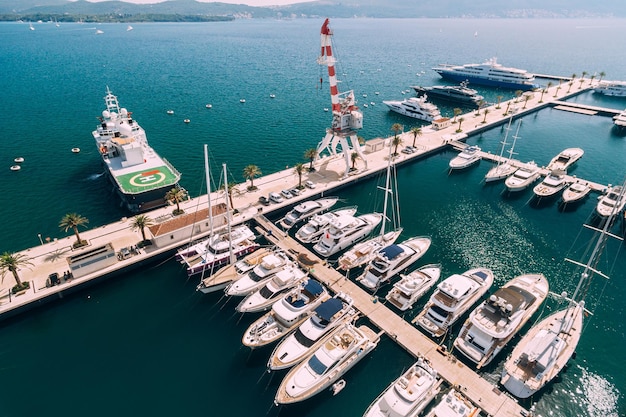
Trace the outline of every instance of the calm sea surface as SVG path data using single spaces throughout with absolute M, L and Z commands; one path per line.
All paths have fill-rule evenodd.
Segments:
M 81 213 L 93 228 L 124 216 L 104 178 L 91 134 L 104 107 L 103 98 L 107 85 L 144 128 L 153 147 L 183 173 L 182 185 L 194 196 L 203 192 L 202 144 L 208 143 L 216 169 L 226 162 L 232 181 L 243 182 L 242 167 L 254 163 L 267 174 L 302 161 L 304 151 L 317 145 L 330 121 L 326 68 L 317 65 L 321 19 L 285 21 L 241 21 L 206 24 L 136 24 L 130 33 L 120 24 L 94 26 L 40 23 L 31 32 L 26 24 L 1 23 L 0 124 L 3 134 L 0 156 L 4 203 L 0 206 L 2 251 L 15 251 L 39 244 L 39 237 L 65 237 L 57 223 L 68 211 Z M 268 375 L 264 369 L 271 348 L 250 352 L 239 343 L 242 333 L 255 317 L 234 315 L 234 300 L 226 304 L 218 295 L 200 296 L 179 265 L 172 260 L 110 281 L 0 324 L 0 366 L 4 389 L 0 390 L 0 416 L 108 416 L 112 415 L 193 416 L 307 416 L 360 415 L 380 392 L 413 362 L 410 356 L 388 339 L 346 376 L 347 386 L 336 398 L 324 393 L 301 404 L 279 409 L 271 406 L 283 373 Z M 614 43 L 623 43 L 625 20 L 344 20 L 332 20 L 341 91 L 353 89 L 364 109 L 363 138 L 387 137 L 394 122 L 410 128 L 418 123 L 388 112 L 381 100 L 401 99 L 410 85 L 442 83 L 431 68 L 440 63 L 472 63 L 496 56 L 501 63 L 538 73 L 568 76 L 606 72 L 605 79 L 626 80 L 626 59 Z M 529 204 L 530 190 L 515 196 L 503 195 L 503 183 L 486 186 L 480 182 L 491 164 L 484 161 L 466 173 L 447 175 L 447 163 L 454 153 L 448 151 L 398 169 L 400 207 L 405 236 L 430 235 L 434 243 L 419 264 L 440 262 L 445 276 L 479 266 L 491 267 L 496 274 L 495 287 L 524 272 L 544 272 L 554 292 L 572 291 L 577 278 L 562 259 L 580 255 L 592 233 L 580 230 L 595 208 L 596 196 L 573 208 L 559 211 L 557 203 Z M 626 412 L 625 318 L 626 261 L 618 243 L 611 242 L 598 267 L 613 278 L 593 281 L 587 300 L 590 311 L 576 357 L 553 383 L 524 404 L 543 416 L 624 416 Z M 544 164 L 565 147 L 582 147 L 586 154 L 570 173 L 598 182 L 615 184 L 625 181 L 626 138 L 615 135 L 610 118 L 545 109 L 523 119 L 516 147 L 517 158 Z M 345 204 L 358 204 L 361 213 L 382 209 L 376 178 L 339 193 Z M 499 127 L 467 140 L 498 154 L 503 130 Z M 626 108 L 626 101 L 584 92 L 572 101 L 620 109 Z M 496 383 L 509 347 L 482 375 Z M 479 89 L 489 102 L 512 97 L 512 91 Z M 20 173 L 8 170 L 17 155 L 26 158 Z M 545 315 L 560 305 L 550 299 L 540 311 Z M 441 105 L 443 113 L 452 114 L 452 106 Z M 419 313 L 423 300 L 406 318 Z

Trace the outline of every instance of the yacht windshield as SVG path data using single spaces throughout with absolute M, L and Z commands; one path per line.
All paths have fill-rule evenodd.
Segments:
M 308 363 L 312 370 L 319 375 L 323 375 L 327 368 L 317 357 L 316 355 L 313 355 L 310 359 Z

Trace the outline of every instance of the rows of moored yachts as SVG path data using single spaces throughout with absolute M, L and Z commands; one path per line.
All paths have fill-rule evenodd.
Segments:
M 322 283 L 308 275 L 313 265 L 306 254 L 294 258 L 278 247 L 260 247 L 244 229 L 248 226 L 239 226 L 180 251 L 178 259 L 187 264 L 189 275 L 203 274 L 198 290 L 206 293 L 224 289 L 226 296 L 242 298 L 235 309 L 242 313 L 265 313 L 247 328 L 242 339 L 243 344 L 253 349 L 276 344 L 266 364 L 271 371 L 289 369 L 275 396 L 275 404 L 287 404 L 305 400 L 326 389 L 339 392 L 345 384 L 342 376 L 377 346 L 381 335 L 368 326 L 356 324 L 360 317 L 349 295 L 341 292 L 332 295 Z M 431 264 L 413 268 L 431 245 L 430 237 L 417 236 L 396 243 L 403 229 L 386 230 L 382 215 L 378 213 L 356 215 L 357 207 L 346 207 L 330 210 L 338 200 L 335 196 L 299 203 L 276 223 L 286 232 L 303 222 L 293 236 L 302 243 L 308 245 L 323 259 L 340 255 L 329 262 L 347 273 L 361 271 L 355 279 L 363 288 L 377 295 L 384 286 L 391 288 L 382 300 L 399 311 L 407 311 L 437 284 L 435 289 L 422 310 L 412 321 L 435 340 L 440 340 L 465 313 L 487 293 L 494 281 L 494 273 L 488 268 L 474 268 L 441 280 L 441 264 Z M 538 309 L 548 293 L 548 282 L 542 274 L 524 274 L 513 279 L 492 294 L 472 311 L 454 342 L 454 349 L 479 368 L 489 364 Z M 366 415 L 416 416 L 430 404 L 440 391 L 443 382 L 426 358 L 421 357 L 368 407 Z M 480 410 L 452 386 L 430 411 L 429 416 L 475 416 Z M 225 253 L 246 255 L 238 261 L 214 273 L 209 268 L 221 263 L 219 256 Z M 509 358 L 510 367 L 517 367 L 520 360 Z M 512 385 L 511 393 L 525 396 Z M 370 237 L 382 221 L 379 232 Z M 224 250 L 223 242 L 228 242 L 228 251 Z

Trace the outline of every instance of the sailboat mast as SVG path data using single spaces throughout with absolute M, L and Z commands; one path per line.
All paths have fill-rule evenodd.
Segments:
M 209 223 L 211 232 L 212 236 L 213 226 L 212 208 L 211 203 L 211 187 L 210 176 L 208 156 L 208 147 L 205 143 L 204 148 L 204 152 L 205 172 L 207 187 L 208 212 Z
M 234 263 L 235 257 L 233 252 L 231 230 L 231 211 L 229 195 L 228 186 L 227 175 L 226 164 L 222 164 L 223 166 L 223 172 L 224 184 L 225 196 L 227 212 L 227 231 L 229 240 L 229 244 L 230 264 Z
M 505 127 L 506 131 L 503 141 L 501 142 L 502 144 L 501 151 L 499 156 L 498 165 L 501 165 L 503 162 L 503 156 L 505 147 L 507 143 L 507 140 L 511 125 L 512 120 L 512 116 L 510 116 L 508 124 L 506 128 Z
M 519 137 L 519 135 L 518 137 L 520 127 L 521 127 L 522 120 L 521 118 L 518 122 L 518 124 L 515 135 L 513 137 L 513 142 L 512 146 L 509 151 L 509 160 L 511 160 L 514 154 L 514 150 L 516 143 L 516 142 Z

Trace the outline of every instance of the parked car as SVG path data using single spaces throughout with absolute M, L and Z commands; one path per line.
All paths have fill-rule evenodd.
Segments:
M 275 192 L 271 192 L 269 195 L 269 200 L 275 203 L 280 203 L 284 201 L 282 196 L 279 194 Z
M 289 191 L 293 196 L 297 196 L 299 195 L 301 191 L 297 188 L 292 188 L 294 189 L 290 189 Z
M 311 181 L 312 180 L 307 180 L 304 184 L 307 188 L 312 189 L 316 188 L 316 184 Z
M 290 192 L 290 191 L 285 189 L 281 191 L 281 194 L 284 198 L 289 199 L 293 198 L 293 196 Z
M 258 200 L 260 204 L 266 206 L 270 204 L 270 201 L 268 197 L 264 196 L 260 196 Z

